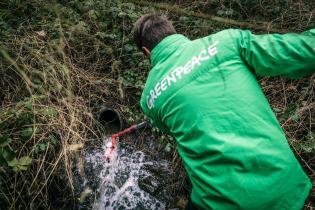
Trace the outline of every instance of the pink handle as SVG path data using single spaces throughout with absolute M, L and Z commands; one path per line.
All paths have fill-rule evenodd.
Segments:
M 111 138 L 112 138 L 112 147 L 114 148 L 116 145 L 116 138 L 121 136 L 127 133 L 136 129 L 137 129 L 137 125 L 133 125 L 128 128 L 122 131 L 115 134 L 113 134 Z

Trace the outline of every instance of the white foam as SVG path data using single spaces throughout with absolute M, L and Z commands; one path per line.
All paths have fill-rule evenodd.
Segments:
M 112 142 L 110 140 L 109 142 L 105 144 L 106 149 L 107 148 L 112 147 Z
M 91 154 L 86 157 L 86 161 L 92 164 L 94 169 L 102 167 L 101 173 L 99 175 L 101 179 L 101 183 L 98 190 L 99 199 L 96 202 L 93 207 L 94 210 L 101 210 L 124 209 L 128 210 L 135 209 L 146 209 L 150 210 L 161 209 L 165 209 L 165 204 L 144 191 L 139 187 L 138 180 L 140 178 L 145 178 L 151 174 L 142 168 L 147 165 L 159 165 L 163 167 L 167 167 L 166 162 L 146 161 L 144 153 L 140 151 L 137 151 L 131 154 L 129 151 L 117 147 L 113 158 L 109 161 L 105 161 L 103 158 L 103 154 Z M 106 149 L 111 140 L 110 138 L 106 138 L 103 145 L 104 152 Z

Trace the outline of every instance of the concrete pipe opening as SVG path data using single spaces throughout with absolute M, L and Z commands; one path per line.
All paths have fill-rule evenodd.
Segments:
M 119 113 L 116 111 L 112 109 L 106 108 L 104 108 L 100 110 L 98 118 L 99 121 L 103 127 L 107 135 L 108 134 L 112 134 L 120 131 L 123 127 L 123 121 Z

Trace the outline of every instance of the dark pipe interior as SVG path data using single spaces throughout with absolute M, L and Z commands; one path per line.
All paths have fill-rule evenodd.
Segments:
M 99 121 L 103 126 L 104 127 L 107 134 L 112 134 L 118 132 L 122 129 L 122 121 L 120 116 L 119 113 L 114 110 L 108 109 L 104 109 L 100 111 L 99 117 Z

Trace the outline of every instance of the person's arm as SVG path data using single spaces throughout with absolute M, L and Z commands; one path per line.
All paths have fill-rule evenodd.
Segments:
M 248 31 L 241 31 L 240 48 L 241 52 L 241 56 L 247 65 L 252 68 L 255 74 L 259 76 L 276 76 L 281 75 L 293 78 L 297 78 L 309 75 L 315 72 L 315 29 L 313 29 L 300 34 L 286 34 L 282 35 L 278 34 L 258 35 L 254 35 Z
M 143 112 L 148 119 L 151 125 L 156 127 L 158 128 L 163 132 L 169 135 L 170 135 L 169 129 L 164 125 L 165 124 L 161 122 L 158 117 L 155 116 L 153 112 L 148 109 L 146 104 L 144 100 L 143 99 L 140 103 L 140 106 Z
M 168 128 L 161 122 L 158 120 L 154 120 L 151 118 L 149 118 L 151 125 L 155 126 L 156 127 L 160 129 L 158 130 L 160 130 L 164 133 L 169 134 L 167 135 L 171 135 Z

